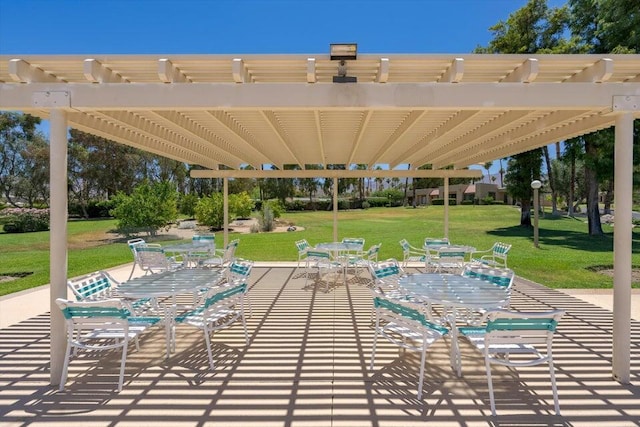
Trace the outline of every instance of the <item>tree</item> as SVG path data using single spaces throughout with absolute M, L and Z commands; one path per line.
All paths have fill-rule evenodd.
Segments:
M 120 192 L 114 197 L 115 206 L 110 213 L 118 220 L 118 231 L 124 234 L 129 234 L 139 231 L 147 232 L 150 236 L 155 236 L 158 230 L 168 226 L 177 219 L 177 193 L 170 182 L 166 181 L 150 184 L 147 180 L 136 187 L 130 196 Z
M 564 34 L 569 22 L 569 11 L 567 7 L 549 9 L 546 0 L 529 0 L 525 6 L 509 15 L 507 22 L 501 21 L 489 29 L 493 32 L 493 38 L 487 47 L 476 47 L 476 53 L 562 53 L 571 51 L 572 43 L 564 38 Z M 531 191 L 530 184 L 532 179 L 539 179 L 541 163 L 540 158 L 535 160 L 534 155 L 541 156 L 541 150 L 534 150 L 513 156 L 509 161 L 507 175 L 507 190 L 513 197 L 521 200 L 522 207 L 520 224 L 526 226 L 531 226 L 530 205 Z M 512 166 L 515 170 L 511 171 Z
M 484 168 L 487 172 L 487 182 L 490 182 L 490 168 L 492 167 L 493 163 L 492 161 L 488 161 L 490 162 L 485 162 L 483 166 Z
M 506 175 L 506 187 L 508 192 L 515 199 L 520 201 L 521 205 L 521 218 L 520 225 L 530 227 L 531 225 L 531 202 L 533 192 L 531 186 L 532 181 L 540 178 L 541 159 L 540 150 L 538 149 L 515 155 L 509 159 Z
M 9 204 L 16 207 L 26 201 L 31 207 L 36 201 L 48 204 L 48 168 L 49 161 L 48 146 L 44 138 L 36 129 L 36 125 L 40 123 L 39 118 L 26 114 L 7 112 L 0 112 L 0 193 Z
M 640 51 L 640 17 L 637 0 L 570 0 L 571 17 L 569 27 L 578 40 L 577 51 L 585 53 L 632 53 Z M 578 138 L 584 143 L 585 159 L 584 165 L 587 190 L 587 207 L 588 227 L 590 235 L 599 235 L 603 234 L 600 221 L 599 196 L 599 191 L 603 183 L 599 180 L 613 175 L 613 167 L 612 154 L 606 151 L 614 142 L 607 143 L 606 138 L 613 140 L 613 133 L 603 130 Z M 638 145 L 640 129 L 640 121 L 634 120 L 634 146 Z M 607 172 L 605 163 L 609 157 L 611 170 Z M 609 182 L 604 188 L 612 188 L 613 183 Z

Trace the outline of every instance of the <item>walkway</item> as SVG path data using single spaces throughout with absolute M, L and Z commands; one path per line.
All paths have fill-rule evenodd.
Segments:
M 439 426 L 512 425 L 631 426 L 640 424 L 640 322 L 632 322 L 632 385 L 621 385 L 611 379 L 611 312 L 557 291 L 518 279 L 512 301 L 514 308 L 557 307 L 569 311 L 561 323 L 555 349 L 562 417 L 554 416 L 548 374 L 543 366 L 517 370 L 494 368 L 498 418 L 491 419 L 483 363 L 469 347 L 463 344 L 463 378 L 457 378 L 449 367 L 447 342 L 440 342 L 430 349 L 425 381 L 425 397 L 419 402 L 415 397 L 418 358 L 410 352 L 401 353 L 393 346 L 382 343 L 373 373 L 368 368 L 373 332 L 369 321 L 371 301 L 367 287 L 356 283 L 338 287 L 327 293 L 304 287 L 304 278 L 294 277 L 292 267 L 256 267 L 252 275 L 251 299 L 254 313 L 249 322 L 251 345 L 244 349 L 240 327 L 214 335 L 214 356 L 218 367 L 211 373 L 207 368 L 206 352 L 200 334 L 184 329 L 178 334 L 178 352 L 166 362 L 162 352 L 164 341 L 160 333 L 143 341 L 140 352 L 133 352 L 128 359 L 123 393 L 114 393 L 118 371 L 118 355 L 107 355 L 100 363 L 73 361 L 66 391 L 58 392 L 48 384 L 49 322 L 47 313 L 0 330 L 0 419 L 3 426 L 75 425 L 116 426 L 125 425 L 174 426 L 407 426 L 434 425 Z

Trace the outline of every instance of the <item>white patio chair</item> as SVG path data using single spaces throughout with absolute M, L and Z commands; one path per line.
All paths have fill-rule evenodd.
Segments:
M 145 240 L 141 238 L 135 238 L 127 241 L 127 243 L 132 253 L 134 261 L 132 267 L 129 277 L 127 280 L 131 279 L 135 270 L 136 266 L 139 266 L 139 264 L 136 250 L 135 249 L 136 246 L 142 244 L 146 244 Z
M 199 263 L 200 266 L 207 268 L 224 268 L 230 266 L 236 258 L 235 254 L 239 245 L 239 239 L 235 239 L 228 243 L 224 250 L 216 250 L 215 255 L 209 258 L 201 260 Z
M 435 260 L 436 272 L 443 273 L 460 274 L 465 264 L 465 252 L 463 249 L 452 247 L 441 247 L 439 251 L 438 250 L 437 260 Z
M 115 298 L 119 298 L 117 292 L 117 288 L 120 283 L 116 280 L 106 271 L 97 271 L 77 278 L 69 279 L 67 283 L 68 288 L 71 290 L 77 301 L 98 301 Z M 123 299 L 124 304 L 134 313 L 139 314 L 147 313 L 151 311 L 158 312 L 157 302 L 151 298 L 142 298 L 144 299 L 133 300 Z
M 253 261 L 240 259 L 234 259 L 228 267 L 226 271 L 226 285 L 237 285 L 245 282 L 248 285 L 251 272 L 254 264 Z M 248 306 L 249 312 L 248 318 L 252 316 L 252 307 L 247 287 L 247 292 L 245 292 L 243 299 L 245 305 Z
M 67 343 L 59 390 L 63 390 L 66 383 L 71 356 L 79 350 L 98 351 L 122 348 L 122 353 L 119 376 L 118 391 L 122 390 L 125 365 L 129 343 L 132 339 L 138 349 L 138 336 L 154 325 L 161 323 L 164 318 L 158 317 L 132 317 L 130 311 L 124 306 L 122 300 L 112 299 L 97 301 L 84 301 L 76 302 L 60 298 L 55 301 L 64 315 L 67 327 Z M 165 329 L 165 336 L 167 344 L 167 356 L 169 353 L 169 330 Z
M 115 290 L 119 283 L 111 275 L 105 271 L 97 271 L 75 278 L 67 280 L 67 286 L 72 292 L 77 301 L 93 301 L 109 299 L 115 297 Z
M 188 265 L 201 266 L 202 262 L 210 258 L 215 255 L 215 233 L 197 233 L 192 236 L 192 245 L 193 249 L 189 251 L 185 261 Z
M 181 325 L 190 325 L 203 331 L 210 368 L 215 370 L 211 347 L 210 336 L 213 331 L 228 328 L 238 321 L 242 322 L 245 338 L 245 344 L 249 345 L 249 338 L 246 325 L 245 306 L 245 299 L 248 288 L 247 279 L 250 273 L 252 263 L 239 266 L 237 270 L 244 270 L 237 277 L 243 277 L 239 279 L 234 279 L 224 286 L 210 288 L 202 298 L 200 303 L 192 310 L 175 317 L 171 335 L 175 346 L 175 327 Z M 230 266 L 230 270 L 235 270 L 236 261 Z
M 495 364 L 512 367 L 524 367 L 547 363 L 549 367 L 549 372 L 554 401 L 555 413 L 560 416 L 560 412 L 553 360 L 552 345 L 553 337 L 560 319 L 564 313 L 563 309 L 543 312 L 518 312 L 503 310 L 494 310 L 486 313 L 487 322 L 485 327 L 464 327 L 458 329 L 461 336 L 465 338 L 478 350 L 484 355 L 492 415 L 496 416 L 494 393 L 491 372 L 491 364 Z
M 167 271 L 172 271 L 183 267 L 184 263 L 177 260 L 173 257 L 168 257 L 162 247 L 158 244 L 148 244 L 140 244 L 135 246 L 135 250 L 137 254 L 139 266 L 146 274 Z
M 378 336 L 381 336 L 399 347 L 420 352 L 421 356 L 417 398 L 422 399 L 423 382 L 426 357 L 426 351 L 429 346 L 448 333 L 446 328 L 435 324 L 429 321 L 425 314 L 396 300 L 389 299 L 381 296 L 374 296 L 375 322 L 375 332 L 369 370 L 373 370 L 377 345 Z
M 306 288 L 310 275 L 315 272 L 315 283 L 317 284 L 323 281 L 325 282 L 325 292 L 328 292 L 329 288 L 329 282 L 326 278 L 332 273 L 340 272 L 336 275 L 344 275 L 344 265 L 340 262 L 334 259 L 328 250 L 309 248 L 307 251 L 305 270 L 305 286 Z M 334 283 L 338 280 L 335 277 Z
M 302 239 L 295 242 L 296 247 L 298 252 L 298 258 L 297 263 L 296 270 L 294 270 L 294 274 L 300 267 L 303 262 L 306 262 L 305 259 L 307 255 L 307 250 L 312 247 L 311 246 L 306 239 Z
M 450 242 L 448 238 L 433 238 L 427 237 L 424 241 L 424 246 L 425 254 L 427 258 L 425 264 L 427 271 L 439 272 L 438 260 L 439 262 L 439 251 L 442 249 L 450 246 Z
M 348 264 L 345 265 L 346 268 L 353 268 L 356 277 L 359 278 L 361 270 L 369 271 L 369 267 L 376 264 L 378 260 L 378 255 L 381 247 L 381 243 L 373 245 L 366 251 L 355 253 L 357 254 L 347 254 L 344 261 Z
M 513 284 L 515 278 L 515 274 L 513 270 L 504 268 L 491 268 L 481 264 L 466 264 L 461 274 L 463 276 L 491 282 L 497 286 L 510 290 Z M 457 320 L 475 326 L 480 325 L 483 320 L 486 310 L 478 309 L 469 309 L 465 310 L 457 309 Z M 509 300 L 507 300 L 505 305 L 499 308 L 508 308 Z
M 471 262 L 482 264 L 495 267 L 507 268 L 507 257 L 512 245 L 501 242 L 495 242 L 491 249 L 483 251 L 476 251 L 471 254 Z
M 415 263 L 417 262 L 425 264 L 427 267 L 427 255 L 424 249 L 420 249 L 411 245 L 406 239 L 403 239 L 398 242 L 402 246 L 403 256 L 402 267 L 405 268 L 407 267 L 409 262 Z

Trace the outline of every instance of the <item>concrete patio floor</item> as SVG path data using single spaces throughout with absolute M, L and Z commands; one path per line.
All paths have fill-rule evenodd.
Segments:
M 640 322 L 632 321 L 631 384 L 623 385 L 611 380 L 611 349 L 612 312 L 567 294 L 517 278 L 512 299 L 513 308 L 521 310 L 557 307 L 567 310 L 556 337 L 554 351 L 562 416 L 555 416 L 546 366 L 517 369 L 493 367 L 498 417 L 491 417 L 483 360 L 467 344 L 462 344 L 463 376 L 458 379 L 449 366 L 449 343 L 441 340 L 429 350 L 422 401 L 416 399 L 418 356 L 381 341 L 374 370 L 368 370 L 373 334 L 370 322 L 371 300 L 368 288 L 354 281 L 333 288 L 327 293 L 305 285 L 291 267 L 256 266 L 251 277 L 250 296 L 254 313 L 248 322 L 251 344 L 246 348 L 240 326 L 213 335 L 213 347 L 216 369 L 210 372 L 201 332 L 194 329 L 178 328 L 177 351 L 166 361 L 163 355 L 164 338 L 161 332 L 150 334 L 141 342 L 141 350 L 129 353 L 123 392 L 116 393 L 119 359 L 118 353 L 105 354 L 99 362 L 82 357 L 72 361 L 65 392 L 49 385 L 49 314 L 40 314 L 0 330 L 0 426 L 76 425 L 81 426 L 419 426 L 425 425 L 444 426 L 506 425 L 531 426 L 640 426 Z

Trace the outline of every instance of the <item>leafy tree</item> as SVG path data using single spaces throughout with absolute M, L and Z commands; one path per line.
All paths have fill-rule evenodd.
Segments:
M 302 193 L 303 193 L 309 196 L 309 201 L 312 202 L 313 200 L 313 196 L 317 191 L 321 183 L 318 178 L 302 178 L 297 180 L 297 183 Z M 305 165 L 305 169 L 310 170 L 320 170 L 323 166 L 316 164 L 308 164 L 310 165 Z
M 520 201 L 521 205 L 521 218 L 520 225 L 530 227 L 531 225 L 531 203 L 533 191 L 531 188 L 531 182 L 536 179 L 540 179 L 541 157 L 539 148 L 538 149 L 515 155 L 509 159 L 506 175 L 506 186 L 507 190 L 515 199 Z
M 195 217 L 195 208 L 199 200 L 197 194 L 190 193 L 188 194 L 180 194 L 178 200 L 178 208 L 179 212 L 191 218 Z
M 111 210 L 111 214 L 118 220 L 118 231 L 124 234 L 130 234 L 137 231 L 143 231 L 152 236 L 156 235 L 158 230 L 168 226 L 177 219 L 177 193 L 173 185 L 167 181 L 150 184 L 147 180 L 136 187 L 130 196 L 120 191 L 114 198 L 115 207 Z
M 201 198 L 195 208 L 195 215 L 196 219 L 199 224 L 211 227 L 217 229 L 221 229 L 224 224 L 224 204 L 223 195 L 217 191 L 210 196 Z
M 47 143 L 42 135 L 36 131 L 36 125 L 40 123 L 40 119 L 30 115 L 11 112 L 0 112 L 0 192 L 8 204 L 16 207 L 25 201 L 31 206 L 37 202 L 48 204 L 48 168 L 49 160 Z
M 232 212 L 235 217 L 240 218 L 246 218 L 250 217 L 255 205 L 254 201 L 247 192 L 243 192 L 238 194 L 229 194 L 229 211 Z
M 576 36 L 578 40 L 577 51 L 587 53 L 634 53 L 640 51 L 640 19 L 639 6 L 637 0 L 570 0 L 569 4 L 571 11 L 570 29 Z M 605 189 L 612 189 L 613 161 L 613 134 L 610 129 L 581 136 L 576 140 L 584 144 L 585 160 L 585 176 L 587 188 L 587 211 L 589 235 L 603 235 L 600 219 L 598 200 L 598 194 L 603 185 Z M 640 120 L 634 120 L 634 147 L 640 140 Z
M 573 43 L 563 37 L 569 22 L 569 10 L 566 6 L 559 8 L 548 8 L 546 0 L 529 0 L 525 6 L 511 14 L 506 21 L 500 21 L 490 29 L 493 33 L 493 38 L 487 47 L 476 47 L 476 53 L 563 53 L 571 51 Z M 512 157 L 509 161 L 509 169 L 507 173 L 507 191 L 515 198 L 521 200 L 522 207 L 520 224 L 524 226 L 531 226 L 530 216 L 531 176 L 539 177 L 541 165 L 540 158 L 536 159 L 542 155 L 541 150 L 533 150 L 532 152 L 520 154 Z M 529 162 L 523 165 L 519 162 Z M 516 168 L 512 173 L 511 167 Z M 520 181 L 527 178 L 529 181 Z

